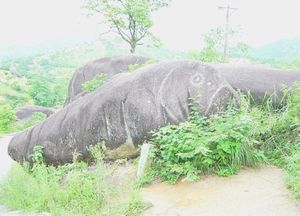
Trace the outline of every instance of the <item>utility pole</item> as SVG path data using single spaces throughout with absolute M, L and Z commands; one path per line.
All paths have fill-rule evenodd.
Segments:
M 217 7 L 221 10 L 226 10 L 226 21 L 225 28 L 224 45 L 224 57 L 226 60 L 228 53 L 228 43 L 229 27 L 229 21 L 231 13 L 230 13 L 231 11 L 235 11 L 239 8 L 236 8 L 230 7 L 229 3 L 227 6 L 219 6 Z

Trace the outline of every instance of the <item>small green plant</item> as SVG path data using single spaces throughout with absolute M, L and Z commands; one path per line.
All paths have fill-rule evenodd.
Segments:
M 82 85 L 82 89 L 86 92 L 92 92 L 99 88 L 100 87 L 106 82 L 108 78 L 107 74 L 103 73 L 99 73 L 101 74 L 97 74 L 92 80 L 88 81 L 83 84 Z
M 43 151 L 44 147 L 42 146 L 35 146 L 33 150 L 34 153 L 33 154 L 31 158 L 34 165 L 40 165 L 44 163 L 44 158 Z

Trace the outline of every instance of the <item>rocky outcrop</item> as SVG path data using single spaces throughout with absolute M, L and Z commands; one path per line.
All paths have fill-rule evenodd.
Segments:
M 286 87 L 291 87 L 296 81 L 300 82 L 300 72 L 292 71 L 277 70 L 262 66 L 246 65 L 239 65 L 223 64 L 218 65 L 213 65 L 218 71 L 229 83 L 233 88 L 238 89 L 245 93 L 250 92 L 256 101 L 261 101 L 266 98 L 273 96 L 278 102 L 282 96 L 282 90 Z
M 106 149 L 107 157 L 111 159 L 126 157 L 132 157 L 136 155 L 138 146 L 150 137 L 150 132 L 156 129 L 169 124 L 176 124 L 186 121 L 189 114 L 189 98 L 193 99 L 199 112 L 206 116 L 225 110 L 228 100 L 236 99 L 236 93 L 228 83 L 211 67 L 192 61 L 172 61 L 163 62 L 144 67 L 132 73 L 119 74 L 103 85 L 100 89 L 81 98 L 68 105 L 37 126 L 15 136 L 9 146 L 9 153 L 12 158 L 17 161 L 29 160 L 35 146 L 40 145 L 44 147 L 44 152 L 47 163 L 60 164 L 71 162 L 75 151 L 84 159 L 89 157 L 87 146 L 103 143 Z
M 16 115 L 19 120 L 26 120 L 31 118 L 34 114 L 38 113 L 42 113 L 46 115 L 48 117 L 54 113 L 54 111 L 50 109 L 44 107 L 36 106 L 29 106 L 21 108 L 16 111 Z
M 102 73 L 107 74 L 108 78 L 110 78 L 115 75 L 119 73 L 128 71 L 128 67 L 131 65 L 143 64 L 149 59 L 139 56 L 130 55 L 128 56 L 124 56 L 108 57 L 96 60 L 89 63 L 78 69 L 74 74 L 69 84 L 68 92 L 68 96 L 66 100 L 66 104 L 67 104 L 86 94 L 87 93 L 83 91 L 82 86 L 85 82 L 92 80 L 96 75 Z

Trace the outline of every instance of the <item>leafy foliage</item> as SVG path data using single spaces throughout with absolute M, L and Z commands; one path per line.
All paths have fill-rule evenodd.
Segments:
M 255 125 L 261 115 L 241 109 L 236 110 L 232 108 L 222 115 L 215 116 L 210 119 L 206 119 L 198 114 L 192 106 L 189 121 L 176 126 L 168 126 L 161 129 L 153 135 L 152 142 L 155 146 L 153 167 L 158 174 L 165 180 L 174 184 L 181 176 L 186 176 L 188 181 L 197 179 L 199 174 L 211 173 L 212 172 L 225 176 L 233 174 L 243 166 L 254 166 L 265 159 L 263 154 L 256 149 L 257 142 L 256 138 L 260 135 L 258 130 L 251 130 L 258 125 Z
M 186 56 L 187 58 L 201 61 L 210 63 L 213 62 L 225 62 L 229 59 L 225 59 L 223 54 L 224 44 L 225 33 L 225 29 L 221 27 L 219 27 L 209 31 L 208 33 L 204 34 L 203 38 L 203 42 L 204 44 L 203 48 L 200 52 L 198 51 L 189 51 Z M 248 53 L 249 49 L 248 45 L 242 42 L 238 42 L 236 43 L 231 43 L 231 45 L 229 48 L 229 52 L 231 56 L 246 57 Z M 238 30 L 230 29 L 228 36 L 232 38 L 236 37 L 238 34 Z
M 92 92 L 99 88 L 100 87 L 105 83 L 108 78 L 107 74 L 103 73 L 99 73 L 101 74 L 97 74 L 93 79 L 82 84 L 82 89 L 86 92 Z
M 30 80 L 30 86 L 29 93 L 33 100 L 36 105 L 48 107 L 52 107 L 63 102 L 65 100 L 64 96 L 60 94 L 60 92 L 55 89 L 58 85 L 52 87 L 51 89 L 50 81 L 43 77 L 36 76 L 36 77 Z
M 141 41 L 147 37 L 152 37 L 152 35 L 148 30 L 153 26 L 153 22 L 151 18 L 151 13 L 163 7 L 168 5 L 169 0 L 86 0 L 86 4 L 85 7 L 89 10 L 94 13 L 99 13 L 105 18 L 106 22 L 110 27 L 110 29 L 114 30 L 122 39 L 130 45 L 131 49 L 131 53 L 135 53 L 136 47 Z
M 12 129 L 13 123 L 15 119 L 16 121 L 16 117 L 15 113 L 12 108 L 8 105 L 3 105 L 1 106 L 0 107 L 0 133 L 8 132 L 8 131 Z

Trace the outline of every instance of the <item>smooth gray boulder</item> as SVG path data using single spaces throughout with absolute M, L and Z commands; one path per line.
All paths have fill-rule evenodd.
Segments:
M 32 117 L 33 117 L 34 114 L 38 113 L 42 113 L 46 115 L 48 117 L 54 113 L 54 111 L 48 108 L 43 107 L 39 106 L 28 106 L 21 108 L 16 111 L 16 115 L 19 120 L 26 120 Z
M 129 55 L 127 56 L 119 56 L 102 58 L 88 63 L 82 67 L 76 70 L 69 84 L 68 91 L 68 95 L 66 100 L 66 104 L 67 104 L 86 94 L 87 93 L 83 91 L 82 86 L 85 82 L 92 80 L 97 74 L 104 73 L 108 75 L 108 79 L 117 74 L 128 71 L 128 67 L 131 65 L 142 64 L 146 63 L 149 59 L 139 56 Z
M 9 155 L 15 160 L 21 162 L 25 160 L 29 161 L 34 148 L 37 144 L 43 146 L 46 161 L 51 164 L 64 164 L 72 161 L 74 152 L 80 153 L 83 160 L 89 158 L 88 146 L 103 143 L 105 147 L 107 159 L 127 158 L 136 156 L 140 145 L 151 136 L 151 131 L 170 124 L 178 124 L 187 120 L 189 113 L 189 98 L 193 99 L 199 112 L 207 116 L 225 110 L 229 100 L 237 100 L 236 92 L 212 67 L 192 61 L 170 61 L 150 65 L 137 70 L 133 73 L 118 74 L 96 91 L 78 99 L 51 116 L 45 121 L 30 129 L 15 136 L 9 144 Z
M 254 99 L 258 102 L 263 100 L 271 96 L 278 101 L 280 101 L 282 94 L 282 90 L 286 87 L 290 87 L 296 82 L 300 82 L 300 71 L 289 71 L 273 69 L 269 67 L 250 65 L 241 65 L 223 64 L 218 65 L 213 65 L 218 71 L 228 82 L 234 89 L 240 89 L 244 93 L 251 92 Z

